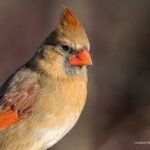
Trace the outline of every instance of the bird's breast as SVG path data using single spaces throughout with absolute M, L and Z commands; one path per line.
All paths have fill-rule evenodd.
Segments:
M 43 88 L 43 92 L 40 97 L 36 107 L 35 110 L 36 119 L 34 123 L 38 124 L 37 131 L 39 132 L 36 132 L 39 137 L 42 137 L 42 141 L 46 144 L 43 144 L 48 146 L 46 147 L 49 147 L 54 144 L 59 140 L 74 126 L 77 121 L 84 106 L 87 94 L 87 86 L 85 81 L 83 80 L 70 80 L 65 82 L 66 81 L 60 82 L 61 81 L 55 82 L 50 82 L 47 86 Z
M 52 146 L 56 143 L 70 131 L 77 121 L 79 117 L 79 114 L 75 114 L 71 116 L 70 115 L 70 119 L 68 116 L 67 120 L 66 118 L 64 122 L 56 125 L 52 127 L 47 127 L 37 128 L 37 131 L 35 131 L 36 135 L 36 137 L 37 137 L 41 138 L 42 136 L 41 143 L 44 143 L 41 145 L 45 146 L 45 150 L 46 149 Z

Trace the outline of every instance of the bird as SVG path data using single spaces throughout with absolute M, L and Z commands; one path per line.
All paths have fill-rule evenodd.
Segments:
M 0 150 L 45 150 L 53 146 L 67 134 L 74 126 L 78 120 L 83 109 L 87 98 L 88 76 L 87 66 L 92 65 L 92 58 L 90 52 L 90 43 L 86 32 L 83 26 L 69 7 L 65 7 L 61 14 L 59 21 L 56 27 L 43 41 L 37 49 L 34 55 L 24 64 L 11 75 L 0 87 Z

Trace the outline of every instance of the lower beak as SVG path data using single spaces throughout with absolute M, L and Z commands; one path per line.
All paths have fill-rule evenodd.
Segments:
M 70 60 L 70 64 L 76 66 L 91 65 L 92 65 L 92 60 L 90 54 L 87 50 L 83 50 L 81 51 L 80 51 L 76 54 L 72 56 L 71 56 Z

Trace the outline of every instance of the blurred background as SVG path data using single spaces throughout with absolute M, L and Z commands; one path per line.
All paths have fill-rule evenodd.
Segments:
M 150 1 L 146 0 L 82 0 L 78 1 L 74 0 L 13 0 L 0 0 L 0 83 L 2 84 L 10 74 L 31 57 L 44 38 L 56 27 L 59 17 L 59 16 L 63 9 L 63 5 L 69 6 L 80 20 L 85 27 L 90 39 L 91 45 L 91 52 L 93 57 L 94 65 L 89 70 L 89 93 L 86 106 L 79 121 L 72 131 L 67 135 L 50 150 L 150 150 L 150 63 L 150 15 L 149 11 L 150 7 Z

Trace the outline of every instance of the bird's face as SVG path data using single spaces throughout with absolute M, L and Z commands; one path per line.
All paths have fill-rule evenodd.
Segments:
M 65 71 L 68 75 L 72 75 L 82 73 L 86 73 L 86 67 L 87 65 L 91 65 L 92 63 L 91 57 L 89 52 L 89 48 L 88 50 L 87 46 L 80 45 L 76 44 L 72 44 L 71 42 L 69 43 L 62 41 L 61 41 L 59 45 L 56 46 L 56 49 L 61 56 L 62 54 L 63 59 L 63 63 L 62 64 Z
M 81 42 L 71 40 L 71 38 L 67 38 L 63 36 L 61 39 L 59 35 L 59 40 L 56 41 L 58 42 L 52 43 L 49 46 L 47 43 L 47 47 L 53 47 L 53 52 L 50 52 L 49 55 L 56 55 L 53 57 L 57 58 L 54 63 L 60 65 L 59 67 L 63 68 L 66 73 L 66 74 L 70 75 L 79 74 L 77 73 L 82 73 L 86 72 L 86 67 L 87 65 L 91 65 L 92 63 L 91 57 L 89 51 L 90 51 L 89 47 L 89 43 L 87 43 L 87 41 L 82 42 L 84 43 L 79 43 Z
M 86 46 L 80 45 L 76 45 L 66 42 L 64 40 L 52 45 L 45 45 L 43 50 L 44 54 L 44 57 L 45 67 L 48 66 L 50 68 L 45 70 L 53 69 L 53 73 L 56 73 L 58 77 L 59 75 L 58 76 L 59 73 L 62 77 L 64 74 L 69 75 L 86 74 L 86 66 L 92 64 L 91 56 L 90 55 L 90 51 Z
M 83 27 L 69 9 L 66 8 L 61 19 L 61 21 L 57 28 L 52 32 L 44 42 L 44 47 L 45 55 L 47 58 L 47 62 L 49 61 L 50 65 L 51 63 L 51 68 L 54 67 L 53 70 L 60 73 L 60 71 L 62 76 L 65 73 L 67 75 L 86 74 L 86 66 L 92 64 L 92 62 L 90 54 L 90 46 L 88 38 L 86 33 Z

